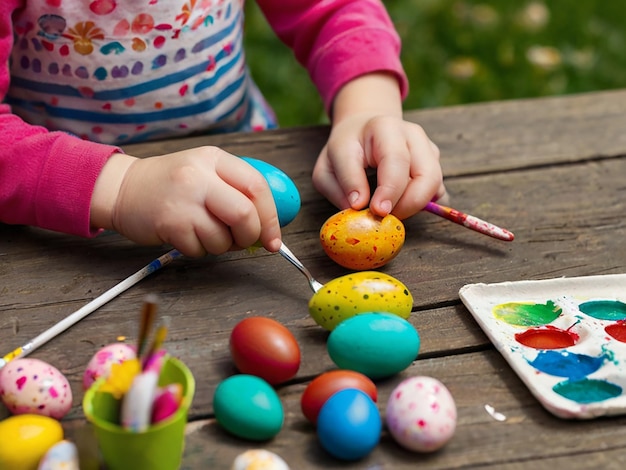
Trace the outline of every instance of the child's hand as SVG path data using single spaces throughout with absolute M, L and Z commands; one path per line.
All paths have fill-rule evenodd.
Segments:
M 429 201 L 442 197 L 445 193 L 439 158 L 439 149 L 427 136 L 421 126 L 403 120 L 397 83 L 393 77 L 373 75 L 356 80 L 339 93 L 335 106 L 332 130 L 328 141 L 317 161 L 313 174 L 313 184 L 327 199 L 341 209 L 349 208 L 362 209 L 368 205 L 375 214 L 382 216 L 392 213 L 402 220 L 422 210 Z M 377 169 L 377 186 L 371 198 L 366 173 L 368 167 Z
M 167 155 L 143 159 L 138 159 L 121 154 L 113 155 L 98 178 L 92 199 L 92 225 L 112 229 L 140 244 L 170 244 L 187 256 L 201 256 L 207 253 L 220 254 L 233 249 L 246 248 L 258 241 L 269 251 L 279 251 L 281 236 L 279 222 L 271 191 L 264 177 L 246 162 L 216 147 L 201 147 Z

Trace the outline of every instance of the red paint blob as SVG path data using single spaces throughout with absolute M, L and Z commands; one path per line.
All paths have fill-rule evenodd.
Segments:
M 609 325 L 605 328 L 606 333 L 618 341 L 626 343 L 626 321 L 620 320 L 613 324 Z
M 515 334 L 515 339 L 523 345 L 537 349 L 557 349 L 566 348 L 575 345 L 579 338 L 578 334 L 570 331 L 560 329 L 550 325 L 535 328 L 531 328 L 521 333 Z

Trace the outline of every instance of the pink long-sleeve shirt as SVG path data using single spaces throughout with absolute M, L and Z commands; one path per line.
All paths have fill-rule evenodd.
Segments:
M 272 115 L 248 74 L 242 48 L 243 0 L 137 0 L 130 2 L 102 0 L 0 0 L 0 180 L 0 222 L 24 224 L 82 236 L 93 236 L 98 230 L 90 225 L 90 202 L 95 182 L 108 158 L 127 142 L 189 133 L 199 121 L 203 129 L 231 130 L 268 128 L 272 126 Z M 409 87 L 399 59 L 400 41 L 381 0 L 257 0 L 270 25 L 310 74 L 328 111 L 338 90 L 350 80 L 367 73 L 383 71 L 396 74 L 404 97 Z

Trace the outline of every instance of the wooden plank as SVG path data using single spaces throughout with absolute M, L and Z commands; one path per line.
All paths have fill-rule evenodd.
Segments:
M 249 442 L 228 435 L 211 418 L 189 425 L 185 463 L 186 468 L 227 468 L 237 454 L 249 448 L 262 447 L 281 455 L 294 469 L 335 468 L 388 468 L 393 461 L 393 468 L 500 468 L 541 464 L 543 459 L 564 465 L 557 468 L 584 469 L 619 459 L 626 433 L 626 418 L 613 418 L 609 420 L 569 421 L 555 417 L 542 408 L 500 356 L 493 351 L 418 361 L 403 374 L 378 384 L 379 394 L 378 406 L 383 417 L 390 391 L 406 376 L 425 375 L 438 378 L 447 386 L 455 398 L 458 410 L 458 426 L 453 439 L 439 452 L 432 454 L 411 453 L 400 448 L 385 431 L 377 448 L 364 460 L 351 463 L 342 463 L 327 455 L 318 443 L 314 428 L 301 414 L 299 401 L 305 386 L 301 384 L 282 388 L 280 394 L 285 410 L 285 424 L 278 436 L 266 443 Z M 504 421 L 495 420 L 484 406 L 489 405 L 504 416 Z M 602 465 L 599 468 L 616 468 Z
M 286 429 L 266 447 L 288 458 L 293 468 L 385 468 L 391 460 L 396 468 L 487 467 L 508 468 L 545 462 L 577 468 L 590 463 L 601 468 L 620 455 L 624 418 L 577 423 L 561 421 L 543 410 L 496 352 L 457 297 L 463 284 L 625 272 L 624 223 L 626 158 L 622 113 L 626 92 L 610 92 L 552 99 L 483 104 L 465 108 L 445 108 L 408 114 L 424 125 L 443 150 L 452 206 L 515 231 L 515 243 L 495 241 L 424 212 L 405 222 L 408 237 L 402 254 L 383 270 L 406 283 L 415 298 L 412 320 L 423 338 L 419 358 L 405 374 L 428 374 L 443 380 L 454 393 L 461 411 L 457 436 L 443 452 L 423 457 L 400 450 L 387 436 L 367 461 L 345 466 L 324 456 L 311 429 L 299 416 L 298 399 L 308 379 L 333 365 L 325 352 L 326 333 L 310 320 L 306 305 L 311 294 L 305 279 L 285 260 L 262 250 L 180 261 L 157 272 L 32 355 L 54 363 L 70 379 L 76 402 L 64 426 L 81 434 L 80 381 L 88 359 L 100 347 L 122 335 L 135 338 L 140 301 L 149 292 L 161 296 L 161 313 L 171 322 L 167 348 L 190 366 L 199 384 L 192 410 L 187 458 L 188 468 L 227 468 L 237 453 L 253 445 L 224 435 L 210 419 L 212 395 L 218 382 L 234 372 L 228 353 L 228 336 L 235 323 L 249 315 L 271 316 L 292 329 L 303 350 L 303 364 L 296 379 L 280 390 L 288 409 Z M 83 240 L 32 228 L 0 226 L 0 342 L 6 353 L 66 316 L 166 251 L 164 247 L 139 247 L 112 233 L 91 240 Z M 310 187 L 310 170 L 329 129 L 323 127 L 186 139 L 128 147 L 143 155 L 177 150 L 201 143 L 222 143 L 233 152 L 264 158 L 286 170 L 300 188 L 304 204 L 296 220 L 284 229 L 284 240 L 322 283 L 348 272 L 325 257 L 318 240 L 318 228 L 335 210 Z M 504 423 L 496 422 L 484 411 L 485 400 L 509 418 Z M 381 394 L 389 393 L 397 377 L 381 384 Z M 464 129 L 461 139 L 449 129 Z
M 616 90 L 543 98 L 514 100 L 445 107 L 406 112 L 406 118 L 423 126 L 430 137 L 441 149 L 442 163 L 446 177 L 451 177 L 557 164 L 626 154 L 626 116 L 623 111 L 626 107 L 626 90 Z M 291 128 L 257 134 L 227 134 L 132 145 L 125 148 L 128 153 L 139 156 L 157 155 L 203 145 L 217 145 L 235 154 L 244 155 L 281 163 L 282 167 L 288 174 L 297 176 L 304 172 L 308 175 L 319 152 L 325 143 L 328 133 L 327 127 L 313 128 Z
M 422 125 L 430 137 L 440 147 L 444 172 L 448 177 L 534 167 L 622 155 L 626 154 L 626 135 L 623 131 L 626 121 L 623 111 L 626 104 L 626 90 L 619 90 L 555 97 L 505 101 L 424 110 L 407 113 L 407 118 Z
M 505 182 L 493 183 L 487 175 L 456 179 L 450 191 L 461 195 L 466 207 L 477 215 L 500 222 L 517 232 L 518 239 L 510 244 L 493 240 L 425 213 L 406 223 L 409 237 L 400 258 L 383 270 L 403 281 L 414 295 L 416 312 L 411 319 L 424 334 L 425 354 L 440 355 L 452 349 L 483 347 L 488 343 L 459 304 L 458 289 L 468 283 L 557 277 L 623 272 L 626 266 L 624 208 L 626 158 L 508 174 Z M 304 362 L 299 378 L 306 378 L 332 365 L 325 354 L 325 333 L 310 320 L 306 306 L 311 293 L 303 277 L 281 257 L 261 252 L 255 254 L 237 253 L 217 259 L 183 260 L 153 275 L 45 347 L 35 357 L 55 357 L 55 363 L 77 385 L 88 357 L 99 347 L 121 335 L 135 337 L 136 317 L 143 295 L 154 291 L 162 297 L 161 312 L 172 319 L 168 346 L 188 363 L 198 378 L 198 394 L 192 413 L 203 413 L 210 408 L 211 391 L 219 380 L 232 372 L 227 350 L 227 337 L 234 324 L 247 315 L 272 316 L 293 330 L 302 346 L 304 356 L 316 359 Z M 35 230 L 22 230 L 21 236 L 27 247 L 46 246 L 46 253 L 39 257 L 28 251 L 17 255 L 0 276 L 5 293 L 0 300 L 3 322 L 0 330 L 6 349 L 29 339 L 151 260 L 141 248 L 136 251 L 126 242 L 94 241 L 77 243 L 68 257 L 68 237 L 52 237 Z M 322 219 L 304 216 L 295 225 L 297 234 L 286 233 L 293 251 L 304 254 L 303 259 L 320 280 L 327 281 L 346 272 L 325 258 L 313 234 Z M 515 189 L 510 200 L 502 200 L 502 184 Z M 593 190 L 593 201 L 578 197 Z M 23 325 L 15 335 L 13 318 Z M 447 326 L 440 330 L 441 318 L 447 318 Z M 81 412 L 75 407 L 73 417 Z M 138 262 L 139 253 L 146 258 Z
M 624 231 L 624 194 L 623 175 L 626 170 L 626 158 L 551 168 L 508 173 L 496 179 L 485 175 L 454 180 L 449 187 L 453 202 L 460 209 L 508 228 L 516 233 L 517 238 L 512 244 L 494 240 L 427 213 L 420 214 L 406 221 L 407 240 L 400 259 L 393 262 L 382 270 L 410 284 L 418 306 L 452 300 L 461 283 L 470 280 L 478 282 L 615 272 L 623 268 L 624 256 L 620 249 Z M 164 252 L 165 248 L 140 248 L 116 235 L 105 236 L 94 240 L 82 240 L 33 229 L 2 226 L 0 230 L 4 238 L 20 239 L 10 251 L 11 263 L 4 263 L 0 271 L 6 295 L 0 300 L 1 309 L 34 305 L 40 302 L 86 300 L 105 290 Z M 242 253 L 191 261 L 181 268 L 187 274 L 200 270 L 203 276 L 195 281 L 225 289 L 211 294 L 230 298 L 239 290 L 238 279 L 259 289 L 259 295 L 274 295 L 272 289 L 300 300 L 311 295 L 306 282 L 295 270 L 285 280 L 283 273 L 292 267 L 281 258 L 260 250 L 255 254 Z M 321 208 L 312 203 L 305 205 L 295 221 L 284 230 L 284 240 L 318 278 L 323 282 L 348 272 L 328 259 L 320 247 L 317 234 L 322 222 L 335 211 L 317 197 Z M 167 279 L 174 291 L 198 288 L 185 275 Z M 237 267 L 206 268 L 228 262 Z M 439 283 L 453 275 L 456 282 Z M 593 193 L 593 199 L 583 196 Z

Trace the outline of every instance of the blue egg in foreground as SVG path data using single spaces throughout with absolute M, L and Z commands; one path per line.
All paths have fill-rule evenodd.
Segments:
M 225 429 L 233 435 L 250 440 L 259 441 L 271 439 L 281 430 L 284 419 L 284 413 L 282 404 L 276 392 L 269 383 L 258 377 L 246 374 L 238 374 L 230 377 L 222 381 L 215 390 L 213 401 L 213 406 L 217 422 Z
M 375 448 L 379 441 L 382 429 L 382 421 L 379 410 L 373 400 L 364 392 L 360 390 L 347 388 L 335 393 L 326 401 L 320 410 L 317 422 L 317 434 L 322 447 L 330 454 L 337 458 L 348 461 L 358 460 L 366 456 Z
M 361 373 L 372 379 L 377 379 L 391 376 L 407 368 L 416 358 L 419 350 L 420 340 L 417 330 L 406 320 L 396 315 L 385 312 L 366 312 L 347 319 L 338 324 L 328 337 L 327 348 L 330 357 L 339 368 L 353 370 Z
M 294 182 L 283 171 L 268 163 L 260 160 L 248 157 L 240 157 L 252 166 L 264 176 L 270 187 L 276 206 L 278 214 L 280 226 L 283 227 L 290 223 L 297 215 L 301 206 L 301 200 L 299 192 Z

